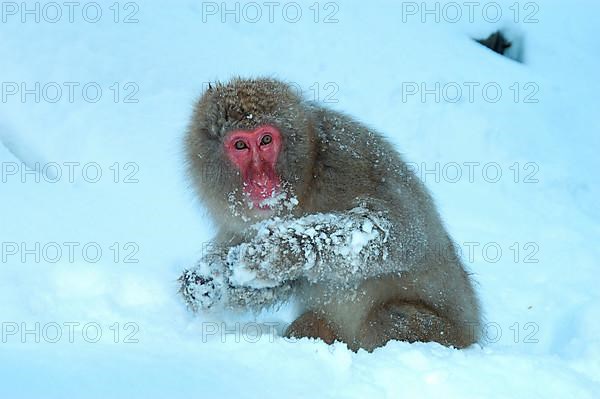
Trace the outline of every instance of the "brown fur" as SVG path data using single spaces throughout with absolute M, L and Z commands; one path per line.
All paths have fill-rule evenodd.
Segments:
M 448 253 L 456 255 L 453 244 L 445 230 L 431 198 L 418 178 L 411 172 L 391 145 L 379 134 L 343 114 L 329 110 L 299 98 L 287 84 L 270 79 L 235 79 L 227 84 L 219 84 L 206 91 L 198 103 L 186 142 L 190 176 L 199 196 L 219 227 L 218 243 L 225 246 L 243 242 L 245 228 L 262 218 L 246 209 L 232 211 L 228 206 L 228 197 L 233 192 L 240 196 L 241 177 L 224 155 L 222 140 L 225 134 L 233 129 L 251 129 L 266 123 L 276 125 L 282 133 L 283 148 L 276 166 L 277 172 L 300 202 L 292 211 L 280 210 L 298 217 L 317 212 L 342 212 L 350 210 L 362 201 L 367 201 L 373 209 L 384 212 L 394 225 L 387 270 L 393 272 L 375 276 L 365 276 L 358 288 L 350 289 L 327 281 L 312 283 L 297 281 L 296 288 L 297 298 L 305 312 L 288 330 L 290 336 L 320 337 L 328 343 L 334 339 L 344 341 L 353 349 L 363 348 L 371 350 L 393 339 L 410 341 L 433 341 L 462 348 L 477 341 L 480 321 L 479 306 L 470 280 L 457 256 L 441 256 Z

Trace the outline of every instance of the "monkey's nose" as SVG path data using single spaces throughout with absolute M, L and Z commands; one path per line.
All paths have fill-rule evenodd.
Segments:
M 261 166 L 263 162 L 263 160 L 258 150 L 252 149 L 252 166 L 256 168 L 261 168 Z

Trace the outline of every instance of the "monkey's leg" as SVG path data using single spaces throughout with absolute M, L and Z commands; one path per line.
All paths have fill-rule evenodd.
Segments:
M 374 306 L 368 314 L 359 331 L 352 346 L 370 351 L 378 347 L 383 346 L 390 340 L 395 340 L 411 342 L 429 342 L 434 341 L 446 346 L 453 346 L 457 348 L 463 348 L 475 342 L 474 334 L 468 334 L 468 328 L 461 328 L 451 321 L 439 315 L 426 305 L 419 303 L 408 303 L 398 299 L 394 299 L 382 304 Z
M 293 338 L 301 338 L 305 337 L 312 338 L 321 338 L 325 343 L 330 344 L 339 339 L 338 335 L 336 332 L 337 329 L 335 325 L 324 317 L 313 311 L 307 311 L 295 320 L 287 329 L 285 333 L 285 336 Z

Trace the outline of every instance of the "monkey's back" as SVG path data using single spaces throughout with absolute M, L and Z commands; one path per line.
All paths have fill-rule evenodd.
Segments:
M 392 298 L 400 296 L 403 300 L 426 303 L 437 311 L 461 324 L 477 331 L 480 321 L 479 306 L 469 277 L 444 226 L 433 200 L 422 182 L 410 169 L 396 150 L 382 135 L 344 114 L 312 105 L 316 122 L 316 155 L 311 196 L 305 205 L 304 212 L 333 212 L 351 209 L 363 200 L 376 209 L 384 211 L 394 225 L 401 226 L 397 234 L 414 235 L 413 248 L 396 248 L 398 253 L 392 253 L 388 260 L 397 272 L 366 280 L 357 292 L 351 292 L 345 297 L 338 289 L 335 297 L 331 292 L 337 289 L 323 285 L 306 285 L 304 298 L 308 307 L 312 301 L 325 309 L 331 318 L 348 325 L 348 332 L 355 331 L 372 303 L 384 303 Z M 416 252 L 409 257 L 405 256 L 407 251 Z

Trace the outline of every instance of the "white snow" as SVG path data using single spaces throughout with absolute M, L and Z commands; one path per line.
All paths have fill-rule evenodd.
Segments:
M 118 3 L 118 20 L 137 18 L 137 23 L 116 23 L 113 2 L 99 2 L 103 17 L 95 24 L 82 18 L 83 2 L 74 10 L 72 23 L 65 5 L 59 22 L 49 22 L 55 15 L 48 2 L 39 2 L 40 22 L 21 10 L 21 2 L 2 2 L 0 20 L 0 101 L 0 256 L 0 386 L 4 398 L 294 397 L 595 398 L 600 390 L 600 260 L 599 159 L 600 140 L 597 18 L 600 4 L 594 0 L 526 2 L 496 0 L 504 15 L 497 24 L 486 21 L 481 14 L 485 2 L 476 7 L 471 23 L 467 7 L 456 23 L 446 2 L 440 4 L 440 23 L 431 15 L 411 14 L 422 2 L 318 2 L 299 2 L 303 15 L 297 23 L 287 22 L 297 14 L 288 6 L 286 22 L 281 13 L 287 2 L 275 8 L 272 23 L 263 2 L 260 21 L 249 22 L 257 14 L 243 3 L 238 6 L 247 18 L 212 13 L 222 3 L 183 1 Z M 183 179 L 181 142 L 194 101 L 209 81 L 237 76 L 274 76 L 295 83 L 306 97 L 350 114 L 387 135 L 433 193 L 444 220 L 477 281 L 488 328 L 482 345 L 459 351 L 432 344 L 392 342 L 370 354 L 306 339 L 292 342 L 278 336 L 295 315 L 293 305 L 260 314 L 221 314 L 193 318 L 178 298 L 176 278 L 199 257 L 215 231 Z M 523 39 L 523 65 L 496 54 L 468 39 L 485 37 L 500 27 Z M 440 101 L 425 92 L 440 84 Z M 491 101 L 498 86 L 503 92 L 498 102 Z M 52 103 L 58 86 L 63 95 Z M 92 103 L 98 86 L 103 95 Z M 454 102 L 458 88 L 463 96 Z

